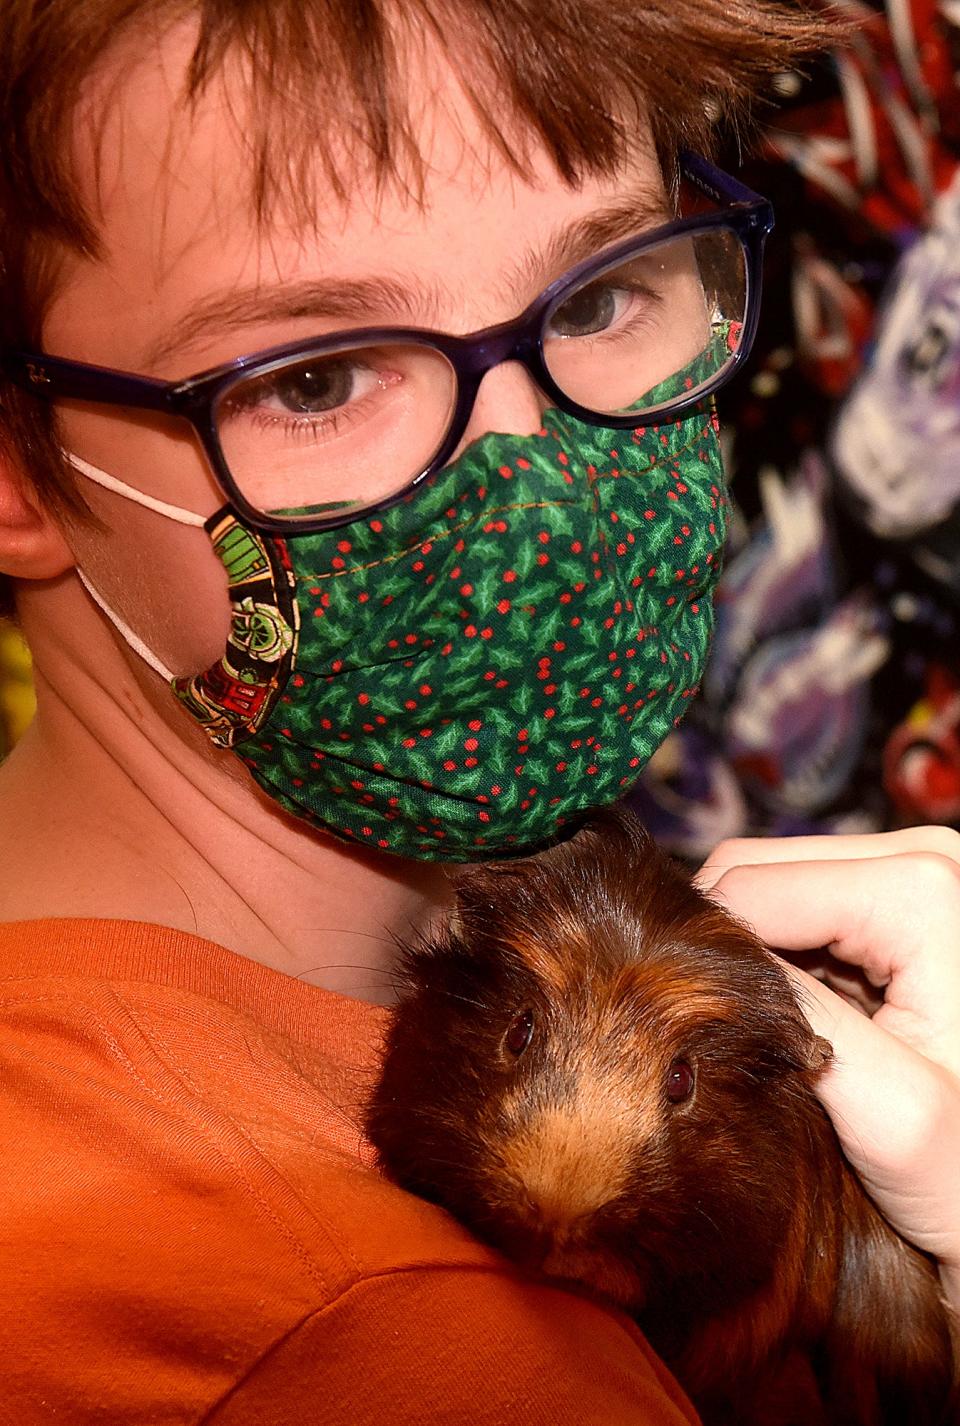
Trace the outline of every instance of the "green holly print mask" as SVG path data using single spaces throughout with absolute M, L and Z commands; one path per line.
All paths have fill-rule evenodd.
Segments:
M 234 622 L 225 656 L 204 673 L 174 681 L 174 691 L 218 745 L 235 749 L 266 792 L 293 816 L 357 843 L 411 858 L 466 861 L 532 850 L 584 812 L 619 799 L 682 714 L 698 686 L 712 628 L 712 599 L 725 527 L 724 483 L 715 415 L 708 402 L 674 425 L 631 432 L 596 428 L 552 409 L 536 435 L 487 434 L 398 505 L 335 530 L 276 539 L 245 529 L 228 509 L 213 516 L 206 526 L 228 573 Z

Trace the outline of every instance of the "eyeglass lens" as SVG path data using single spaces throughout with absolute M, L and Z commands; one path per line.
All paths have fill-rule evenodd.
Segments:
M 266 513 L 289 516 L 362 510 L 393 495 L 430 464 L 449 428 L 456 399 L 457 381 L 453 368 L 441 353 L 424 345 L 383 343 L 347 348 L 279 365 L 235 383 L 216 407 L 220 446 L 235 482 L 249 504 Z
M 636 411 L 639 423 L 646 412 L 716 383 L 717 374 L 731 363 L 745 315 L 747 282 L 744 252 L 737 234 L 720 227 L 670 239 L 591 279 L 563 298 L 547 317 L 543 345 L 545 364 L 556 385 L 576 403 L 598 414 L 621 415 Z
M 349 346 L 288 360 L 237 380 L 220 399 L 215 413 L 221 449 L 235 483 L 249 504 L 259 511 L 288 518 L 360 512 L 396 494 L 429 465 L 445 440 L 456 404 L 457 376 L 446 356 L 429 346 L 385 340 L 366 346 Z M 639 425 L 649 413 L 683 396 L 714 387 L 736 354 L 746 310 L 747 288 L 745 255 L 738 235 L 721 226 L 669 239 L 585 280 L 548 311 L 542 333 L 544 364 L 557 387 L 575 403 L 598 415 L 636 414 Z

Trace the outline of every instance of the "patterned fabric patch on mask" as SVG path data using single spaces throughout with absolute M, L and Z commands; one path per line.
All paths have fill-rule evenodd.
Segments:
M 230 511 L 220 511 L 206 525 L 213 545 L 227 572 L 232 614 L 231 627 L 225 656 L 202 675 L 174 680 L 173 690 L 218 746 L 229 746 L 257 732 L 269 716 L 294 667 L 300 612 L 294 598 L 295 581 L 282 546 L 242 527 Z

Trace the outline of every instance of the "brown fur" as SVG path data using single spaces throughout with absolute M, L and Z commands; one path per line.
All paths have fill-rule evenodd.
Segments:
M 583 1282 L 632 1312 L 698 1404 L 708 1426 L 947 1426 L 956 1408 L 948 1322 L 933 1263 L 895 1234 L 863 1192 L 813 1091 L 831 1050 L 811 1032 L 777 960 L 743 926 L 700 894 L 627 815 L 609 812 L 568 842 L 535 858 L 470 869 L 461 879 L 455 930 L 407 955 L 408 994 L 393 1019 L 380 1086 L 370 1105 L 367 1128 L 387 1171 L 401 1184 L 450 1209 L 481 1236 L 530 1269 Z M 672 1104 L 665 1089 L 676 1058 L 687 1060 L 697 1076 L 689 1099 Z M 534 1015 L 533 1038 L 519 1056 L 504 1041 L 511 1022 L 528 1010 Z

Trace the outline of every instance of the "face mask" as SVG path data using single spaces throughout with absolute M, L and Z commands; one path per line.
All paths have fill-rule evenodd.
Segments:
M 712 601 L 725 525 L 724 487 L 716 420 L 708 403 L 680 422 L 634 432 L 596 428 L 551 409 L 536 436 L 489 433 L 396 506 L 332 531 L 276 537 L 245 528 L 227 507 L 204 523 L 228 576 L 233 623 L 226 652 L 214 666 L 192 677 L 174 678 L 84 582 L 129 643 L 171 683 L 174 693 L 218 746 L 235 750 L 267 793 L 293 816 L 357 843 L 412 858 L 463 861 L 525 851 L 547 842 L 580 814 L 619 799 L 683 713 L 700 680 L 712 625 Z M 70 457 L 90 478 L 175 520 L 202 525 L 202 517 L 159 502 Z

